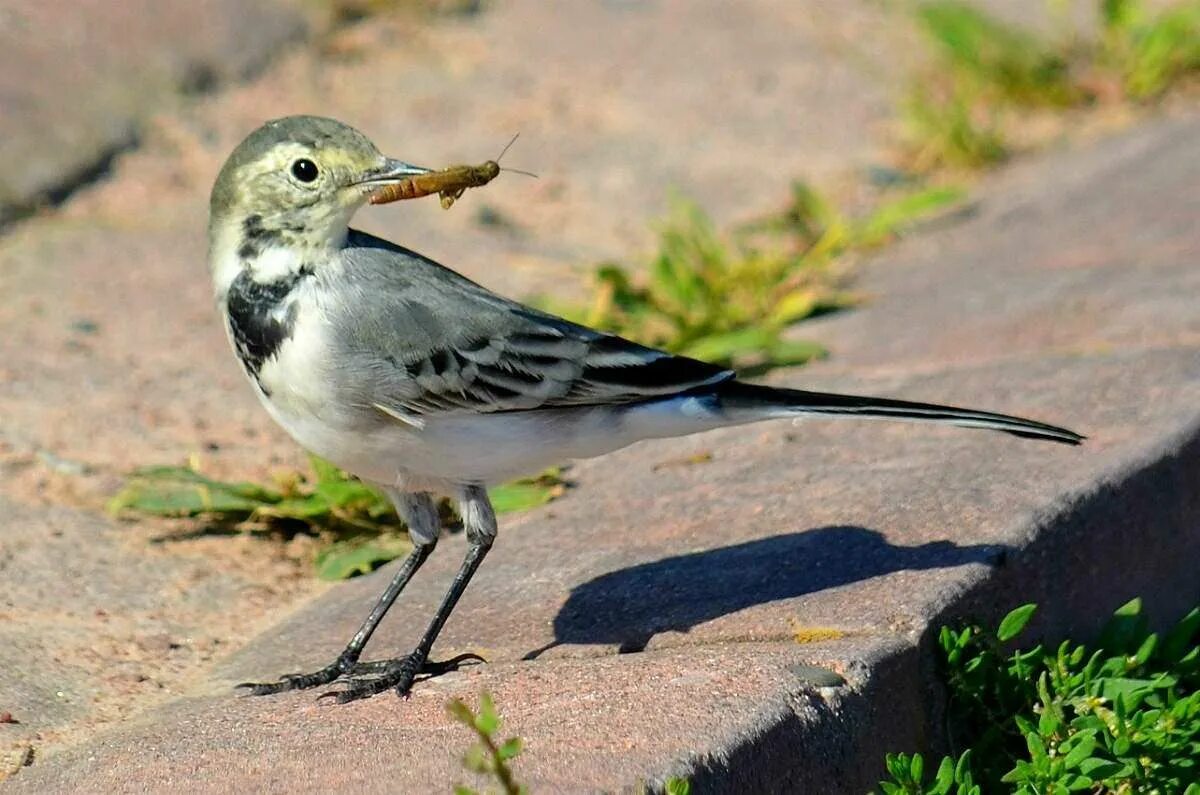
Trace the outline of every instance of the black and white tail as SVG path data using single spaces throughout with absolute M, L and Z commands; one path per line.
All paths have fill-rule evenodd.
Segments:
M 1086 437 L 1067 429 L 1036 421 L 998 413 L 884 398 L 855 396 L 780 388 L 729 380 L 715 386 L 711 393 L 719 400 L 722 412 L 733 418 L 744 413 L 746 420 L 808 415 L 823 415 L 940 423 L 1000 431 L 1017 436 L 1074 445 L 1080 444 Z

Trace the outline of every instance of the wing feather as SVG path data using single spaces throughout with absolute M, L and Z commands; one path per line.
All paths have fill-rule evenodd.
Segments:
M 489 413 L 538 409 L 626 404 L 700 388 L 733 378 L 733 372 L 710 364 L 643 346 L 618 336 L 606 334 L 508 300 L 417 254 L 353 231 L 354 247 L 347 249 L 340 308 L 344 314 L 338 325 L 345 335 L 340 344 L 347 360 L 342 381 L 370 372 L 371 377 L 351 385 L 362 394 L 355 402 L 413 420 L 448 412 Z

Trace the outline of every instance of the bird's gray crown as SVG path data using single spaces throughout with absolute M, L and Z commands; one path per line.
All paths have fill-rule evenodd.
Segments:
M 210 211 L 213 216 L 222 215 L 237 203 L 239 195 L 237 182 L 243 167 L 263 160 L 268 154 L 282 145 L 290 144 L 317 152 L 333 153 L 339 162 L 349 157 L 366 163 L 382 158 L 373 142 L 359 131 L 337 120 L 320 116 L 296 115 L 268 121 L 245 138 L 234 150 L 224 164 L 214 184 L 210 198 Z

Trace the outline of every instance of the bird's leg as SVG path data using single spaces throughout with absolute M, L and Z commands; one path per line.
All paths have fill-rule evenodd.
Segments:
M 460 508 L 469 547 L 462 564 L 435 615 L 413 652 L 381 666 L 372 665 L 377 675 L 372 678 L 354 678 L 347 689 L 323 694 L 344 703 L 374 695 L 394 688 L 399 695 L 407 695 L 417 675 L 428 669 L 427 661 L 431 647 L 494 541 L 497 527 L 494 511 L 484 488 L 480 486 L 465 487 L 460 500 Z M 454 660 L 459 661 L 475 655 L 461 655 Z
M 250 695 L 268 695 L 296 689 L 304 689 L 330 683 L 343 675 L 356 672 L 357 662 L 363 649 L 379 623 L 411 578 L 432 552 L 436 544 L 439 525 L 436 506 L 428 493 L 411 494 L 388 490 L 398 513 L 407 525 L 415 546 L 354 636 L 334 661 L 322 669 L 311 673 L 285 675 L 279 681 L 270 683 L 243 683 L 237 686 L 249 688 Z

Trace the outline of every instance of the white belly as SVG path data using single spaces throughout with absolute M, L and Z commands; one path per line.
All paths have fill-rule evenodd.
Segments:
M 261 400 L 273 418 L 305 448 L 369 482 L 415 490 L 452 491 L 454 486 L 465 483 L 493 484 L 536 472 L 571 459 L 593 457 L 637 441 L 612 412 L 599 409 L 573 409 L 550 412 L 527 412 L 481 415 L 455 415 L 427 419 L 422 429 L 390 419 L 368 431 L 330 423 L 327 418 L 276 401 L 273 396 Z

